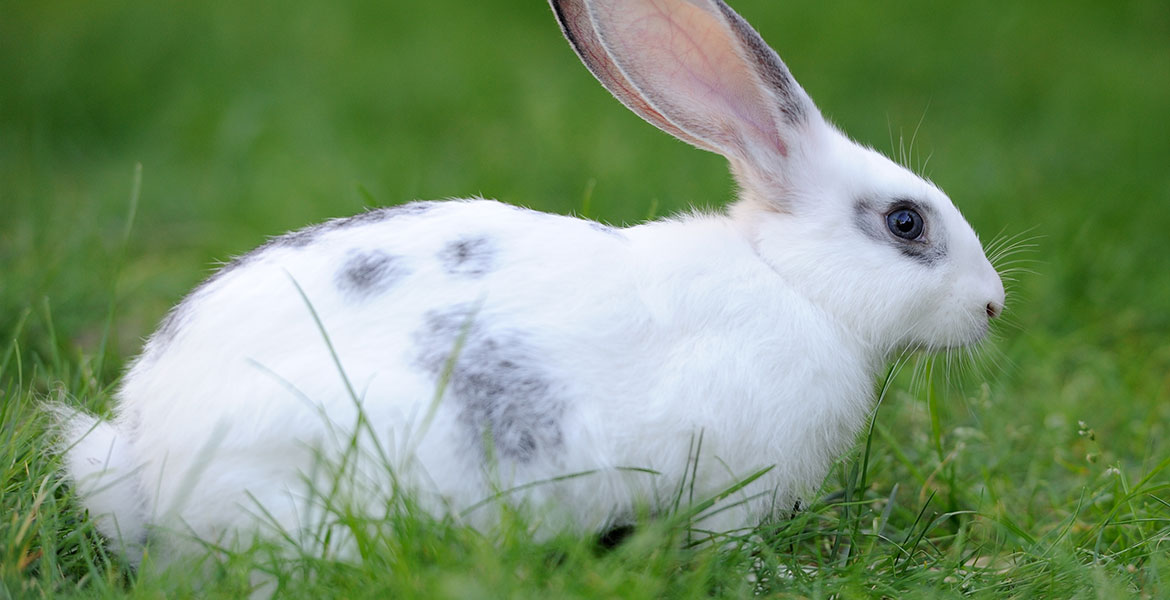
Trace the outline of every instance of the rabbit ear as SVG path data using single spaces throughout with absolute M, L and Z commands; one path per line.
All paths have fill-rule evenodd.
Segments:
M 691 136 L 672 123 L 648 103 L 610 58 L 598 38 L 584 0 L 549 0 L 564 35 L 580 59 L 602 84 L 609 91 L 628 108 L 655 126 L 686 142 L 708 151 L 719 152 L 715 148 Z
M 740 176 L 750 174 L 774 181 L 781 175 L 784 160 L 799 141 L 804 129 L 821 118 L 815 107 L 778 56 L 740 16 L 721 0 L 550 0 L 568 40 L 591 71 L 617 98 L 649 122 L 687 142 L 728 157 Z

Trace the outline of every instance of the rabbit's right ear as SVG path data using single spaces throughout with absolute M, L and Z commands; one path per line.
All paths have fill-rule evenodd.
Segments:
M 619 100 L 650 123 L 695 146 L 725 155 L 743 184 L 753 188 L 783 184 L 786 159 L 810 129 L 824 122 L 804 90 L 797 84 L 780 58 L 740 16 L 721 0 L 549 0 L 567 38 L 586 66 Z

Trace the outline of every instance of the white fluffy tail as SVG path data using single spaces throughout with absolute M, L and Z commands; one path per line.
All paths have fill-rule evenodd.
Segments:
M 140 556 L 135 550 L 145 542 L 145 524 L 143 516 L 143 503 L 129 444 L 113 423 L 101 420 L 91 415 L 65 407 L 58 406 L 52 408 L 57 416 L 62 453 L 68 477 L 73 483 L 74 489 L 102 534 L 109 538 L 128 560 L 136 564 Z

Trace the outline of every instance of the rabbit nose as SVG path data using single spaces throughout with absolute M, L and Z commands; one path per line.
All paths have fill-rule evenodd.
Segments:
M 986 306 L 986 313 L 989 319 L 995 319 L 1002 313 L 1003 307 L 1002 305 L 995 302 L 988 302 Z

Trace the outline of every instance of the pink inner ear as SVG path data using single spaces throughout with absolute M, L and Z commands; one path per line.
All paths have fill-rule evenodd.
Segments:
M 593 4 L 594 21 L 603 43 L 645 98 L 661 112 L 685 130 L 711 142 L 727 153 L 750 159 L 761 147 L 784 156 L 786 149 L 777 131 L 776 100 L 766 92 L 764 84 L 754 71 L 754 67 L 738 50 L 739 40 L 724 22 L 721 15 L 683 0 L 602 0 Z
M 560 0 L 555 2 L 555 6 L 562 19 L 562 24 L 569 32 L 570 40 L 585 64 L 605 87 L 624 104 L 648 122 L 673 136 L 702 149 L 714 151 L 716 150 L 680 129 L 642 98 L 639 92 L 614 63 L 601 45 L 589 13 L 583 4 L 584 0 Z
M 715 149 L 680 129 L 648 103 L 610 58 L 598 39 L 588 12 L 582 0 L 560 0 L 555 3 L 555 10 L 559 11 L 563 24 L 569 32 L 570 39 L 582 60 L 606 88 L 625 105 L 647 121 L 681 140 L 706 150 L 714 151 Z

